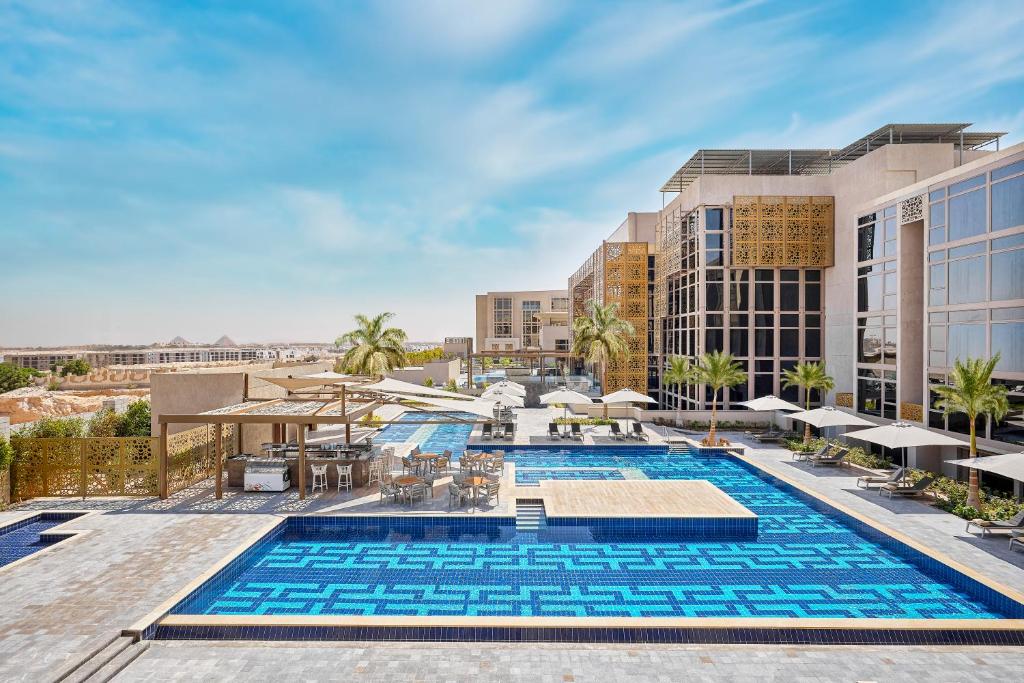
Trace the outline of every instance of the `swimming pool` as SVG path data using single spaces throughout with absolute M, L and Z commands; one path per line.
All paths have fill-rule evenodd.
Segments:
M 588 471 L 631 478 L 708 480 L 760 517 L 756 541 L 698 541 L 661 535 L 641 538 L 597 524 L 517 527 L 514 517 L 291 517 L 171 610 L 171 615 L 350 617 L 481 618 L 621 618 L 645 620 L 664 618 L 739 620 L 778 619 L 804 622 L 818 620 L 999 620 L 1024 618 L 1024 605 L 780 481 L 741 460 L 728 455 L 669 454 L 663 447 L 506 449 L 506 459 L 515 463 L 518 483 L 528 485 L 547 475 L 586 477 Z M 168 626 L 162 637 L 180 637 L 180 632 Z
M 44 549 L 67 538 L 64 534 L 46 534 L 55 527 L 83 515 L 81 513 L 44 512 L 1 527 L 0 528 L 0 568 Z
M 446 450 L 451 450 L 456 459 L 465 451 L 467 441 L 474 425 L 468 423 L 434 424 L 422 424 L 427 421 L 438 417 L 428 412 L 407 412 L 398 417 L 399 421 L 388 425 L 375 437 L 374 441 L 381 444 L 398 443 L 418 443 L 422 451 L 442 453 Z M 445 413 L 449 416 L 473 420 L 480 418 L 470 413 Z

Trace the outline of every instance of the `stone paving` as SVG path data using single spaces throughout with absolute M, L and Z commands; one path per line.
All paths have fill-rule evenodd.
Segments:
M 939 648 L 617 645 L 358 643 L 195 643 L 155 642 L 119 676 L 117 680 L 470 680 L 740 680 L 830 681 L 835 680 L 918 680 L 945 681 L 1019 680 L 1024 664 L 1024 648 Z M 96 509 L 104 512 L 69 522 L 70 528 L 93 530 L 0 573 L 0 680 L 49 680 L 70 662 L 77 661 L 143 617 L 275 516 L 262 507 L 250 508 L 241 494 L 232 505 L 213 504 L 209 483 L 183 492 L 170 501 L 140 500 L 37 501 L 0 514 L 0 523 L 33 508 Z M 809 467 L 792 461 L 783 449 L 755 447 L 747 453 L 767 468 L 801 482 L 835 500 L 903 532 L 1010 587 L 1024 591 L 1024 553 L 1009 553 L 1004 538 L 981 539 L 964 532 L 962 520 L 918 502 L 886 499 L 855 488 L 856 471 Z M 325 512 L 347 502 L 329 494 L 296 511 Z M 546 431 L 546 419 L 537 415 L 538 431 Z M 727 434 L 733 442 L 745 442 L 743 434 Z

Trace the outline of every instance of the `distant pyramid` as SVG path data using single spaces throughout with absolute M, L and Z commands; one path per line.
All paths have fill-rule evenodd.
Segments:
M 238 345 L 236 342 L 226 335 L 223 335 L 216 341 L 213 344 L 214 347 L 222 348 L 223 347 L 237 347 Z
M 169 342 L 169 346 L 191 346 L 192 344 L 191 342 L 180 336 L 177 336 Z

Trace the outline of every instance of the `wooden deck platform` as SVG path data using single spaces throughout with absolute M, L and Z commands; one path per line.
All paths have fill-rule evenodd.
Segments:
M 547 517 L 624 518 L 640 517 L 653 518 L 756 518 L 755 514 L 707 481 L 698 480 L 542 480 L 537 488 L 529 490 L 534 497 L 543 499 Z M 526 492 L 522 486 L 517 492 L 521 496 Z

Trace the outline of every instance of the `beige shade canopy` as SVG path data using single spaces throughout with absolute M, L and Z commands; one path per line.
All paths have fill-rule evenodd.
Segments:
M 482 395 L 486 397 L 494 393 L 512 394 L 522 397 L 526 397 L 526 390 L 522 385 L 506 380 L 501 381 L 491 385 L 485 389 Z
M 1019 481 L 1024 481 L 1024 453 L 1012 453 L 947 461 L 949 463 L 977 470 L 996 474 Z
M 874 426 L 874 423 L 849 413 L 837 409 L 831 406 L 825 406 L 820 408 L 787 415 L 787 417 L 803 422 L 808 423 L 817 428 L 845 426 Z M 847 436 L 853 436 L 864 432 L 850 432 Z
M 357 386 L 356 390 L 396 395 L 422 397 L 427 396 L 457 400 L 470 401 L 474 397 L 415 384 L 391 378 L 386 378 L 378 382 Z
M 657 403 L 657 401 L 646 395 L 640 393 L 628 388 L 625 388 L 601 397 L 599 400 L 607 404 L 630 403 Z
M 320 378 L 312 376 L 292 377 L 254 377 L 256 378 L 278 386 L 289 391 L 298 391 L 315 387 L 328 386 L 332 386 L 342 384 L 351 384 L 367 381 L 367 378 L 355 376 L 340 376 L 340 379 L 328 379 Z
M 803 411 L 801 407 L 772 395 L 769 395 L 746 401 L 739 402 L 738 405 L 744 406 L 753 411 L 776 411 L 780 410 L 795 411 Z
M 457 411 L 470 413 L 485 418 L 493 418 L 495 403 L 481 399 L 471 400 L 453 400 L 444 398 L 429 396 L 417 397 L 418 401 L 453 412 Z

